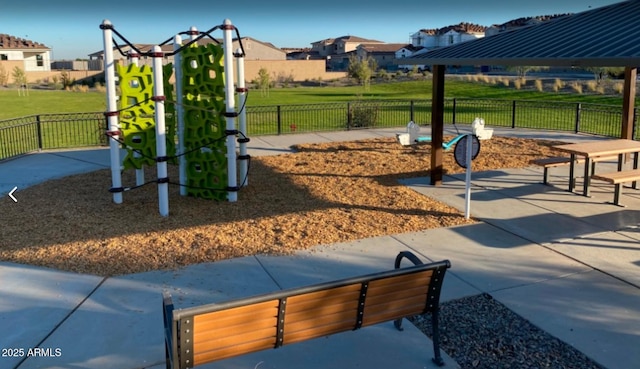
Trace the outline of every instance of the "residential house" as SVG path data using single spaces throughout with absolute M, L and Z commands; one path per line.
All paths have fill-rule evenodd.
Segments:
M 392 70 L 397 69 L 396 61 L 399 51 L 402 56 L 410 49 L 414 49 L 413 45 L 394 43 L 375 43 L 371 44 L 367 43 L 363 43 L 358 46 L 356 50 L 356 54 L 360 60 L 364 60 L 370 57 L 375 61 L 379 69 Z
M 4 65 L 11 66 L 4 69 L 13 69 L 16 65 L 26 72 L 37 71 L 51 71 L 51 49 L 43 44 L 29 40 L 20 38 L 6 34 L 0 34 L 0 61 Z
M 317 51 L 313 51 L 311 48 L 282 48 L 282 50 L 286 52 L 286 60 L 324 60 L 325 58 L 321 56 Z
M 398 64 L 397 68 L 404 70 L 412 70 L 414 67 L 414 65 L 406 65 L 400 64 L 402 59 L 408 57 L 417 53 L 425 48 L 422 46 L 415 46 L 411 44 L 407 44 L 402 47 L 395 52 L 395 59 Z M 429 68 L 429 67 L 425 65 L 418 65 L 418 69 L 425 70 Z
M 343 71 L 347 69 L 348 65 L 349 56 L 355 53 L 358 46 L 362 44 L 384 44 L 382 41 L 372 40 L 350 35 L 336 38 L 330 38 L 310 43 L 312 46 L 311 51 L 316 53 L 327 61 L 327 70 L 338 71 Z

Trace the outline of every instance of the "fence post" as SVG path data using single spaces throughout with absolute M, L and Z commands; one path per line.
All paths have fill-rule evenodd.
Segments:
M 349 130 L 352 125 L 352 117 L 351 104 L 349 101 L 347 104 L 347 125 L 346 129 Z
M 580 126 L 581 120 L 581 103 L 577 102 L 579 103 L 576 103 L 575 125 L 574 126 L 574 133 L 579 133 Z
M 415 122 L 414 117 L 414 102 L 412 99 L 410 102 L 410 121 Z
M 37 138 L 38 142 L 38 149 L 41 150 L 43 149 L 42 128 L 41 127 L 41 117 L 40 115 L 36 115 Z
M 281 135 L 282 131 L 281 122 L 281 107 L 279 104 L 277 107 L 277 135 Z
M 514 129 L 516 126 L 516 100 L 513 100 L 512 103 L 512 127 L 510 128 Z
M 456 98 L 453 98 L 452 116 L 452 123 L 455 124 L 456 124 L 456 112 L 457 102 Z

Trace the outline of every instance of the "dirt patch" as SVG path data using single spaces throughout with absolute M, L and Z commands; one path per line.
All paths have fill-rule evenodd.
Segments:
M 460 211 L 399 185 L 398 179 L 429 175 L 430 150 L 427 145 L 415 149 L 401 147 L 391 138 L 351 142 L 299 145 L 295 154 L 251 158 L 249 186 L 240 192 L 238 203 L 218 202 L 180 196 L 178 186 L 170 186 L 170 217 L 159 217 L 156 186 L 150 185 L 124 194 L 124 204 L 113 205 L 109 191 L 110 171 L 104 170 L 54 180 L 22 190 L 19 203 L 15 204 L 7 197 L 1 199 L 0 260 L 55 268 L 69 271 L 107 276 L 181 267 L 186 265 L 256 254 L 285 254 L 318 245 L 469 223 Z M 480 155 L 473 163 L 474 171 L 526 167 L 530 159 L 553 155 L 550 146 L 558 142 L 511 138 L 494 137 L 488 141 L 483 141 Z M 444 155 L 444 170 L 449 173 L 463 172 L 455 163 L 451 152 Z M 122 181 L 129 186 L 135 182 L 133 171 L 126 171 Z M 171 168 L 170 177 L 177 178 L 177 168 Z

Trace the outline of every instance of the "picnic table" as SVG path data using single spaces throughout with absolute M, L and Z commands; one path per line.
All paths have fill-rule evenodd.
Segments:
M 589 196 L 589 188 L 591 176 L 590 174 L 591 162 L 593 158 L 618 155 L 618 172 L 622 171 L 624 160 L 624 155 L 634 153 L 633 169 L 638 169 L 638 154 L 640 151 L 640 141 L 636 141 L 628 139 L 612 139 L 610 140 L 600 140 L 552 146 L 555 150 L 570 154 L 570 170 L 569 191 L 572 192 L 575 186 L 575 168 L 576 156 L 581 156 L 585 158 L 584 169 L 584 173 L 583 196 Z

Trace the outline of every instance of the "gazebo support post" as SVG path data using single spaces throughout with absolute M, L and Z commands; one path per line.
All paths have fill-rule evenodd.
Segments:
M 623 95 L 623 106 L 621 139 L 633 139 L 634 108 L 636 92 L 637 67 L 625 67 L 625 77 Z
M 430 184 L 436 186 L 441 186 L 443 177 L 443 154 L 444 116 L 445 73 L 446 65 L 434 65 L 432 69 L 432 95 L 431 134 L 432 138 L 431 145 L 431 157 Z

